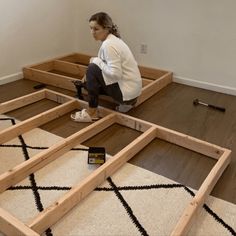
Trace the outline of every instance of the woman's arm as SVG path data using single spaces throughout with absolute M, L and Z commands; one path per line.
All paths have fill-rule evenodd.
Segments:
M 116 82 L 122 78 L 121 57 L 120 53 L 117 50 L 114 46 L 112 46 L 108 45 L 108 46 L 101 49 L 102 50 L 102 54 L 104 58 L 101 58 L 97 57 L 91 58 L 90 62 L 93 63 L 97 64 L 99 67 L 101 69 L 106 81 L 109 81 L 109 85 L 110 83 L 114 83 Z

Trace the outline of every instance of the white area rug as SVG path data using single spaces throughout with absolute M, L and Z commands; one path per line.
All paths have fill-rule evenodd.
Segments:
M 44 235 L 65 236 L 77 236 L 136 235 L 169 235 L 182 213 L 184 209 L 192 198 L 193 190 L 183 186 L 171 180 L 130 164 L 126 163 L 120 170 L 94 191 L 57 223 L 48 229 Z M 80 150 L 81 146 L 72 150 L 44 168 L 9 189 L 0 195 L 0 207 L 8 211 L 17 218 L 26 223 L 35 217 L 39 212 L 46 208 L 60 197 L 64 195 L 69 189 L 92 172 L 97 166 L 87 164 L 87 151 Z M 236 205 L 213 197 L 209 197 L 206 203 L 197 216 L 188 235 L 211 236 L 236 235 Z M 54 144 L 62 138 L 47 132 L 40 129 L 35 129 L 0 146 L 0 175 L 8 170 L 39 152 Z M 14 124 L 14 120 L 9 119 L 4 116 L 0 116 L 0 131 Z

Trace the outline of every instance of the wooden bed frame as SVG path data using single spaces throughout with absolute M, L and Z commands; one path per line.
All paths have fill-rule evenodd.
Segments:
M 3 233 L 7 235 L 40 235 L 47 229 L 54 224 L 92 191 L 98 186 L 102 184 L 107 178 L 113 174 L 125 163 L 140 151 L 154 139 L 158 138 L 193 151 L 200 153 L 211 158 L 216 159 L 216 163 L 200 187 L 195 196 L 187 206 L 171 234 L 172 235 L 182 235 L 186 233 L 190 227 L 194 216 L 202 206 L 206 198 L 210 193 L 223 172 L 230 162 L 230 157 L 231 151 L 227 149 L 195 138 L 142 120 L 101 107 L 98 108 L 102 118 L 50 147 L 49 149 L 42 151 L 29 159 L 0 175 L 0 193 L 6 191 L 9 187 L 14 185 L 67 152 L 72 148 L 97 134 L 113 124 L 117 123 L 123 126 L 128 127 L 141 132 L 141 135 L 134 140 L 79 183 L 59 199 L 39 214 L 30 222 L 24 223 L 17 219 L 8 212 L 0 208 L 0 228 Z M 20 122 L 13 126 L 0 131 L 0 144 L 4 143 L 26 132 L 72 111 L 76 109 L 87 107 L 87 103 L 83 101 L 46 89 L 43 90 L 0 104 L 0 113 L 3 114 L 8 112 L 44 99 L 49 99 L 58 103 L 59 105 L 40 114 Z
M 76 91 L 75 87 L 72 81 L 77 80 L 81 80 L 85 74 L 90 60 L 91 56 L 83 54 L 76 53 L 57 58 L 23 68 L 24 79 L 27 79 L 37 81 L 49 85 L 66 89 L 73 91 Z M 139 66 L 139 69 L 142 77 L 143 85 L 142 92 L 135 106 L 139 105 L 152 96 L 167 85 L 172 82 L 172 72 L 167 71 L 163 70 Z M 112 100 L 107 96 L 100 96 L 101 98 L 112 102 Z

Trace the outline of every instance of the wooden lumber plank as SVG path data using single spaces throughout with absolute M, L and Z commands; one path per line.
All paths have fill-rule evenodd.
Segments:
M 42 113 L 28 119 L 24 121 L 20 122 L 13 126 L 9 127 L 5 129 L 0 132 L 0 142 L 1 144 L 6 142 L 30 130 L 48 122 L 61 116 L 73 110 L 77 107 L 77 101 L 73 100 L 66 103 L 60 105 Z
M 48 71 L 53 70 L 54 66 L 54 61 L 52 61 L 54 60 L 43 63 L 33 66 L 31 66 L 31 68 L 44 71 Z
M 6 113 L 8 112 L 22 107 L 33 103 L 41 100 L 45 98 L 45 90 L 41 90 L 41 91 L 36 92 L 23 96 L 19 98 L 13 99 L 11 100 L 0 104 L 0 114 Z
M 63 61 L 74 63 L 76 63 L 76 53 L 74 53 L 72 54 L 58 58 L 58 60 Z
M 56 60 L 54 62 L 54 69 L 60 71 L 67 73 L 69 73 L 77 75 L 82 78 L 85 74 L 87 70 L 87 66 L 73 63 L 64 61 Z
M 134 117 L 129 116 L 125 114 L 118 113 L 117 118 L 117 123 L 128 127 L 138 131 L 144 132 L 147 128 L 151 126 L 155 126 L 157 129 L 157 138 L 174 144 L 199 153 L 211 158 L 218 159 L 222 156 L 225 150 L 225 149 L 219 146 L 188 135 L 160 126 L 157 125 Z
M 38 70 L 31 68 L 24 68 L 24 78 L 27 79 L 33 80 L 38 82 L 43 83 L 57 87 L 70 90 L 72 91 L 76 91 L 76 89 L 72 81 L 77 80 L 74 78 L 49 72 Z M 114 102 L 112 98 L 108 96 L 102 95 L 100 95 L 100 99 L 111 102 Z M 143 85 L 144 87 L 154 82 L 148 79 L 143 79 Z M 137 104 L 140 104 L 143 99 L 142 100 L 142 94 Z M 145 98 L 144 99 L 147 99 L 149 94 L 151 95 L 154 93 L 145 93 L 147 94 Z M 86 96 L 87 92 L 87 91 L 83 89 L 83 92 Z M 84 69 L 82 70 L 85 70 L 85 66 Z
M 144 87 L 153 82 L 153 80 L 144 78 L 142 78 L 142 87 Z
M 172 82 L 172 72 L 168 72 L 168 73 L 163 75 L 163 76 L 142 88 L 142 92 L 138 99 L 137 104 L 136 102 L 135 107 L 139 106 L 142 103 L 155 94 L 160 90 L 166 86 L 170 83 Z
M 223 172 L 230 162 L 230 155 L 231 151 L 218 146 L 166 128 L 123 114 L 117 113 L 101 107 L 102 113 L 109 115 L 64 140 L 23 163 L 4 173 L 0 177 L 0 192 L 17 183 L 26 177 L 49 163 L 68 151 L 73 147 L 98 133 L 115 122 L 140 131 L 144 131 L 144 133 L 114 156 L 115 163 L 108 166 L 106 162 L 102 167 L 105 168 L 97 172 L 96 171 L 70 191 L 57 202 L 38 215 L 30 224 L 30 229 L 27 225 L 25 230 L 31 230 L 32 228 L 39 233 L 43 232 L 46 228 L 53 224 L 97 186 L 109 176 L 117 170 L 128 160 L 139 151 L 141 150 L 156 137 L 172 143 L 203 154 L 219 160 L 211 171 L 203 183 L 193 199 L 185 210 L 176 226 L 172 232 L 172 235 L 181 235 L 185 234 L 190 226 L 197 211 L 202 205 L 205 199 L 210 193 Z M 27 123 L 21 127 L 17 127 L 18 124 L 11 128 L 9 134 L 7 129 L 0 133 L 0 139 L 4 140 L 4 136 L 8 138 L 12 136 L 21 134 L 45 122 L 48 118 L 42 117 L 38 120 L 34 117 L 29 119 Z M 71 101 L 62 105 L 67 109 L 77 108 L 81 106 L 87 106 L 85 102 L 79 102 L 73 98 Z M 48 91 L 44 90 L 44 96 L 48 96 L 53 99 L 60 101 L 64 97 L 59 94 L 52 91 Z M 55 112 L 56 108 L 53 108 L 54 114 L 49 113 L 50 119 L 54 119 L 59 114 Z M 22 222 L 9 221 L 13 223 L 13 229 Z M 7 220 L 5 219 L 0 221 L 5 227 Z M 11 232 L 12 227 L 5 229 L 7 233 Z M 72 107 L 67 107 L 68 103 Z
M 157 132 L 157 137 L 161 139 L 177 145 L 202 154 L 209 157 L 216 159 L 219 159 L 224 152 L 225 149 L 219 146 L 196 138 L 176 131 L 159 126 L 157 126 L 158 131 Z
M 156 129 L 152 127 L 137 138 L 114 156 L 107 161 L 107 162 L 97 169 L 80 183 L 69 191 L 62 197 L 56 202 L 50 206 L 42 212 L 29 224 L 32 229 L 39 233 L 43 233 L 47 228 L 54 224 L 72 208 L 77 204 L 99 185 L 103 183 L 106 179 L 114 173 L 124 164 L 137 153 L 155 138 L 156 134 Z
M 76 59 L 76 62 L 81 64 L 88 65 L 90 61 L 91 57 L 93 57 L 93 56 L 80 53 L 76 53 L 75 55 Z
M 23 70 L 24 74 L 24 78 L 27 79 L 50 85 L 61 88 L 66 89 L 73 91 L 76 91 L 76 89 L 73 83 L 71 82 L 75 80 L 75 78 L 70 77 L 53 73 L 44 71 L 38 70 L 31 68 L 24 68 Z
M 76 53 L 72 54 L 71 53 L 63 56 L 59 56 L 54 58 L 48 59 L 39 63 L 31 64 L 32 65 L 27 65 L 22 69 L 26 68 L 30 68 L 28 67 L 33 68 L 37 68 L 39 65 L 39 69 L 41 65 L 44 64 L 52 62 L 52 61 L 60 59 L 60 58 L 69 56 L 76 55 L 74 54 Z
M 142 77 L 154 80 L 161 78 L 163 76 L 169 72 L 167 71 L 158 69 L 142 66 L 138 66 Z
M 9 187 L 14 185 L 22 180 L 32 173 L 33 173 L 51 162 L 70 150 L 77 145 L 92 137 L 98 133 L 105 129 L 111 125 L 115 122 L 115 114 L 111 114 L 95 122 L 83 129 L 55 144 L 48 148 L 48 149 L 41 152 L 32 157 L 28 160 L 23 162 L 10 170 L 0 175 L 0 193 L 4 191 Z
M 55 73 L 47 71 L 40 70 L 39 68 L 46 70 L 46 64 L 23 68 L 24 76 L 27 79 L 34 80 L 39 82 L 66 89 L 73 91 L 77 91 L 72 81 L 82 78 L 85 73 L 90 60 L 91 56 L 83 54 L 76 53 L 59 58 L 56 60 L 52 61 L 53 65 L 53 69 Z M 165 86 L 172 82 L 172 73 L 162 70 L 140 66 L 139 67 L 143 82 L 142 94 L 139 97 L 136 106 L 140 105 L 143 102 L 152 96 Z M 103 100 L 113 101 L 109 98 L 103 96 Z M 75 74 L 77 76 L 81 78 L 74 78 L 73 78 Z M 71 74 L 67 76 L 60 73 Z
M 135 130 L 138 131 L 144 132 L 150 128 L 150 127 L 155 126 L 155 125 L 149 122 L 147 122 L 143 120 L 120 113 L 118 113 L 117 116 L 117 123 L 123 126 L 125 126 Z
M 88 65 L 91 57 L 92 57 L 92 56 L 80 53 L 74 53 L 74 54 L 66 56 L 59 58 L 59 60 L 67 61 L 69 62 L 76 63 L 84 65 Z
M 62 75 L 47 71 L 43 71 L 31 68 L 25 68 L 23 69 L 24 73 L 24 78 L 27 79 L 32 80 L 54 86 L 66 89 L 73 91 L 76 91 L 75 87 L 72 82 L 73 81 L 77 79 L 68 76 Z M 65 68 L 65 66 L 63 69 L 57 68 L 61 62 L 57 61 L 56 60 L 57 65 L 56 70 L 60 70 L 66 73 L 73 73 L 76 69 L 72 67 L 76 67 L 79 66 L 80 68 L 80 72 L 79 76 L 82 78 L 86 72 L 86 66 L 79 65 L 70 63 L 68 64 L 73 65 L 73 66 Z M 142 78 L 142 86 L 145 87 L 148 85 L 153 83 L 153 80 Z M 111 101 L 113 100 L 108 98 L 110 102 Z M 87 93 L 86 91 L 85 94 Z
M 50 100 L 53 101 L 58 102 L 56 103 L 62 104 L 72 100 L 74 100 L 76 99 L 70 96 L 66 95 L 65 95 L 61 93 L 47 89 L 45 89 L 45 98 Z
M 198 191 L 195 196 L 186 208 L 183 213 L 181 217 L 173 230 L 171 234 L 173 236 L 179 236 L 186 235 L 186 234 L 190 227 L 193 219 L 198 210 L 202 207 L 206 198 L 210 193 L 215 185 L 227 166 L 229 165 L 231 157 L 230 158 L 231 151 L 226 149 L 225 148 L 225 152 L 224 152 L 206 178 Z
M 0 232 L 1 232 L 8 236 L 14 236 L 12 235 L 23 236 L 39 236 L 39 234 L 34 231 L 29 227 L 10 214 L 6 211 L 1 208 L 0 209 Z

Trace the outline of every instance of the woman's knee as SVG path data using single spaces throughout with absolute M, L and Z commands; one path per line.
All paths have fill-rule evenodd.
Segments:
M 96 77 L 100 71 L 100 69 L 96 64 L 92 63 L 91 62 L 88 66 L 86 74 L 86 78 L 90 79 L 95 78 L 96 78 Z

